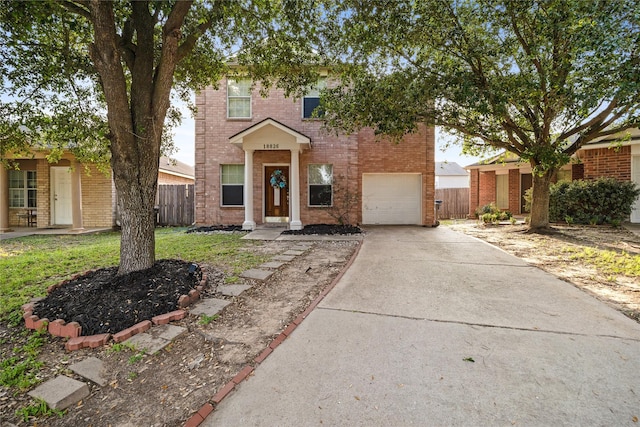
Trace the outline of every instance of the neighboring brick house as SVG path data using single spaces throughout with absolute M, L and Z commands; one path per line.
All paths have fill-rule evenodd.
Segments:
M 351 135 L 340 135 L 322 130 L 323 120 L 313 118 L 312 112 L 320 104 L 317 87 L 301 100 L 286 98 L 281 90 L 271 89 L 267 98 L 260 96 L 260 87 L 251 88 L 251 81 L 240 78 L 222 80 L 219 89 L 209 87 L 196 96 L 197 107 L 195 153 L 196 201 L 196 223 L 202 225 L 242 225 L 244 229 L 254 229 L 257 225 L 269 223 L 287 224 L 291 229 L 301 229 L 305 224 L 336 223 L 340 213 L 349 213 L 349 222 L 363 224 L 412 224 L 432 226 L 435 222 L 434 201 L 434 128 L 422 128 L 418 133 L 407 135 L 398 145 L 388 141 L 377 141 L 370 128 Z M 318 88 L 327 83 L 321 79 Z
M 465 168 L 470 171 L 470 210 L 469 215 L 473 217 L 477 208 L 493 202 L 501 209 L 508 210 L 514 214 L 526 214 L 523 195 L 532 184 L 531 166 L 510 153 L 505 153 L 488 161 L 476 163 Z M 558 174 L 557 180 L 594 179 L 602 177 L 612 177 L 622 181 L 633 181 L 640 186 L 640 130 L 632 129 L 621 134 L 596 140 L 584 146 L 575 154 L 572 162 L 564 166 Z M 640 199 L 635 204 L 630 218 L 631 222 L 640 223 Z M 629 139 L 621 143 L 615 142 L 625 135 L 622 134 L 631 134 Z
M 115 191 L 110 174 L 105 174 L 92 165 L 87 166 L 77 162 L 71 154 L 67 153 L 56 163 L 49 163 L 44 152 L 36 152 L 28 158 L 13 158 L 18 164 L 19 170 L 8 170 L 0 165 L 0 231 L 8 231 L 11 227 L 34 226 L 41 228 L 54 227 L 67 227 L 80 231 L 86 227 L 93 228 L 110 227 L 114 225 L 115 209 Z
M 179 185 L 183 184 L 185 185 L 194 184 L 195 180 L 194 167 L 179 161 L 162 156 L 159 163 L 158 185 Z

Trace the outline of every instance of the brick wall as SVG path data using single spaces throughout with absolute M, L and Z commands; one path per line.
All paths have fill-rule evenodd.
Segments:
M 495 171 L 488 171 L 484 172 L 480 172 L 479 183 L 479 202 L 477 207 L 486 205 L 492 203 L 496 203 L 496 175 Z
M 110 227 L 114 225 L 114 218 L 112 212 L 112 181 L 110 173 L 106 175 L 100 171 L 93 165 L 88 165 L 88 171 L 85 165 L 81 165 L 82 171 L 81 177 L 82 191 L 82 205 L 83 225 L 85 228 L 102 227 Z
M 158 179 L 158 185 L 178 185 L 182 184 L 189 185 L 194 183 L 194 180 L 191 178 L 178 176 L 160 171 L 159 170 Z
M 620 181 L 631 181 L 631 146 L 624 146 L 617 148 L 608 148 L 586 149 L 581 152 L 581 157 L 584 168 L 584 179 L 590 180 L 602 177 L 609 177 L 614 178 Z
M 434 220 L 433 201 L 435 190 L 434 161 L 434 130 L 429 129 L 408 137 L 406 144 L 402 143 L 396 146 L 375 143 L 371 132 L 360 135 L 338 135 L 322 130 L 322 120 L 302 120 L 302 100 L 287 99 L 281 90 L 271 90 L 269 98 L 259 97 L 259 87 L 252 92 L 252 119 L 227 119 L 226 81 L 222 81 L 219 89 L 207 88 L 196 96 L 197 115 L 195 121 L 195 161 L 196 223 L 204 225 L 215 224 L 242 224 L 244 220 L 244 207 L 220 207 L 220 164 L 244 164 L 244 150 L 228 142 L 230 137 L 268 118 L 273 119 L 310 138 L 313 147 L 300 153 L 300 218 L 303 224 L 334 222 L 328 207 L 308 207 L 308 164 L 329 163 L 333 165 L 334 191 L 344 191 L 347 186 L 349 192 L 361 194 L 361 174 L 373 170 L 377 172 L 430 171 L 423 173 L 423 186 L 425 190 L 424 215 L 425 224 L 432 224 Z M 258 224 L 262 222 L 264 207 L 264 166 L 268 164 L 291 165 L 291 151 L 254 151 L 253 163 L 254 219 Z M 360 202 L 355 211 L 356 223 L 361 221 Z M 361 168 L 366 164 L 372 165 L 365 169 Z
M 475 211 L 479 205 L 479 201 L 480 183 L 479 181 L 480 177 L 480 171 L 477 169 L 470 169 L 470 191 L 469 195 L 470 199 L 469 208 L 469 217 L 474 219 L 475 215 Z
M 508 210 L 513 214 L 520 214 L 521 212 L 520 182 L 520 169 L 509 169 L 509 185 L 509 206 Z

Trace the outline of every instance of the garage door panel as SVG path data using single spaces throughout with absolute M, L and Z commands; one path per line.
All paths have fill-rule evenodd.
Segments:
M 421 174 L 363 174 L 363 195 L 362 199 L 363 209 L 363 224 L 395 224 L 399 225 L 410 224 L 421 224 Z

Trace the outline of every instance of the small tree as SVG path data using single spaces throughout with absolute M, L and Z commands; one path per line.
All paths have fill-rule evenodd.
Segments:
M 351 187 L 345 175 L 338 175 L 337 180 L 334 180 L 332 191 L 333 191 L 333 200 L 331 205 L 326 204 L 327 213 L 341 225 L 354 225 L 354 210 L 359 206 L 361 198 L 359 192 Z

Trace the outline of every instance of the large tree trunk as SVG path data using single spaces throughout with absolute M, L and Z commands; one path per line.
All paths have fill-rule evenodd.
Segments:
M 92 0 L 89 4 L 95 32 L 95 40 L 91 50 L 91 57 L 100 76 L 107 106 L 111 159 L 122 230 L 119 271 L 120 275 L 152 267 L 155 261 L 154 208 L 157 184 L 161 139 L 165 118 L 170 102 L 170 94 L 178 53 L 179 29 L 192 2 L 178 2 L 173 8 L 163 29 L 161 54 L 155 69 L 155 17 L 150 14 L 148 2 L 132 2 L 132 24 L 135 31 L 135 49 L 124 49 L 125 54 L 121 55 L 121 39 L 116 31 L 114 10 L 111 2 Z M 130 86 L 123 68 L 123 61 L 129 69 Z
M 555 170 L 552 169 L 546 170 L 541 175 L 533 171 L 532 201 L 531 208 L 530 225 L 529 229 L 534 232 L 538 230 L 544 229 L 549 227 L 549 214 L 550 188 L 551 182 L 555 172 Z
M 120 215 L 121 229 L 120 263 L 118 275 L 149 268 L 155 263 L 155 232 L 154 209 L 157 184 L 159 155 L 159 143 L 157 148 L 147 147 L 148 153 L 141 153 L 135 158 L 127 158 L 121 155 L 112 154 L 112 166 L 117 194 L 117 201 Z

